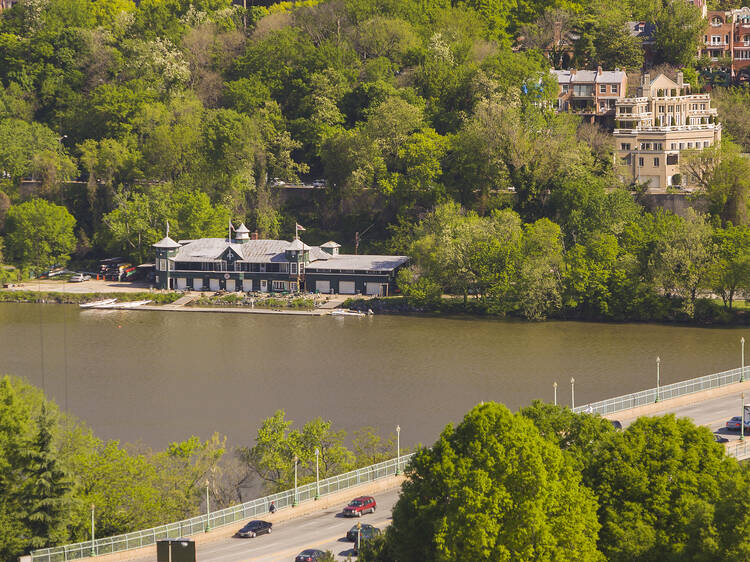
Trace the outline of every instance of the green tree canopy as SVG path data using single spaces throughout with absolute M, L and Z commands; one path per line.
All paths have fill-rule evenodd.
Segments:
M 402 561 L 463 560 L 602 560 L 595 546 L 598 528 L 595 497 L 581 484 L 578 474 L 566 460 L 559 448 L 542 437 L 530 421 L 499 404 L 487 403 L 472 409 L 457 427 L 447 426 L 431 449 L 419 449 L 406 471 L 407 478 L 393 513 L 393 522 L 387 532 L 387 548 L 394 558 Z
M 66 264 L 75 246 L 76 239 L 73 231 L 76 222 L 72 215 L 64 207 L 50 203 L 42 199 L 33 199 L 24 203 L 12 206 L 7 213 L 5 242 L 11 260 L 25 267 L 33 267 L 39 269 L 47 269 L 56 264 Z

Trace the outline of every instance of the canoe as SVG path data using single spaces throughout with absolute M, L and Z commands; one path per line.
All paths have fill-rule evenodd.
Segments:
M 111 298 L 93 302 L 81 304 L 79 306 L 84 309 L 91 308 L 96 308 L 100 307 L 114 304 L 117 300 L 116 298 Z

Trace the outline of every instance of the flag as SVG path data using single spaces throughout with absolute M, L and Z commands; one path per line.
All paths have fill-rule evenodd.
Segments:
M 236 232 L 235 228 L 233 226 L 231 219 L 229 219 L 229 227 L 230 231 L 234 231 Z
M 303 226 L 298 224 L 299 223 L 295 223 L 296 225 L 296 231 L 304 231 L 306 230 Z
M 166 224 L 166 237 L 169 237 L 169 223 L 167 219 Z

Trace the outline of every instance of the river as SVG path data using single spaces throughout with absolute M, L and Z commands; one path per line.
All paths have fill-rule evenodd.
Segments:
M 45 391 L 62 407 L 88 423 L 100 437 L 161 447 L 194 434 L 204 438 L 217 431 L 228 436 L 231 445 L 251 445 L 261 420 L 281 408 L 298 423 L 320 416 L 349 432 L 368 425 L 387 435 L 399 424 L 403 444 L 432 443 L 446 423 L 458 421 L 469 408 L 480 401 L 500 401 L 515 410 L 537 398 L 552 401 L 554 380 L 559 383 L 558 400 L 569 405 L 571 396 L 570 376 L 576 377 L 575 402 L 580 404 L 655 386 L 656 357 L 661 356 L 661 383 L 665 384 L 739 366 L 742 329 L 708 328 L 638 324 L 606 324 L 571 322 L 529 323 L 480 319 L 390 316 L 356 317 L 302 317 L 274 315 L 81 310 L 76 305 L 0 304 L 0 372 L 22 376 Z

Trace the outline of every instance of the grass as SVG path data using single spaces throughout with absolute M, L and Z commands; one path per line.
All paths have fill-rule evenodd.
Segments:
M 147 292 L 127 293 L 71 293 L 28 291 L 0 291 L 0 302 L 37 303 L 80 304 L 111 298 L 116 298 L 122 302 L 144 300 L 150 300 L 157 304 L 170 304 L 182 296 L 178 293 L 151 293 Z

